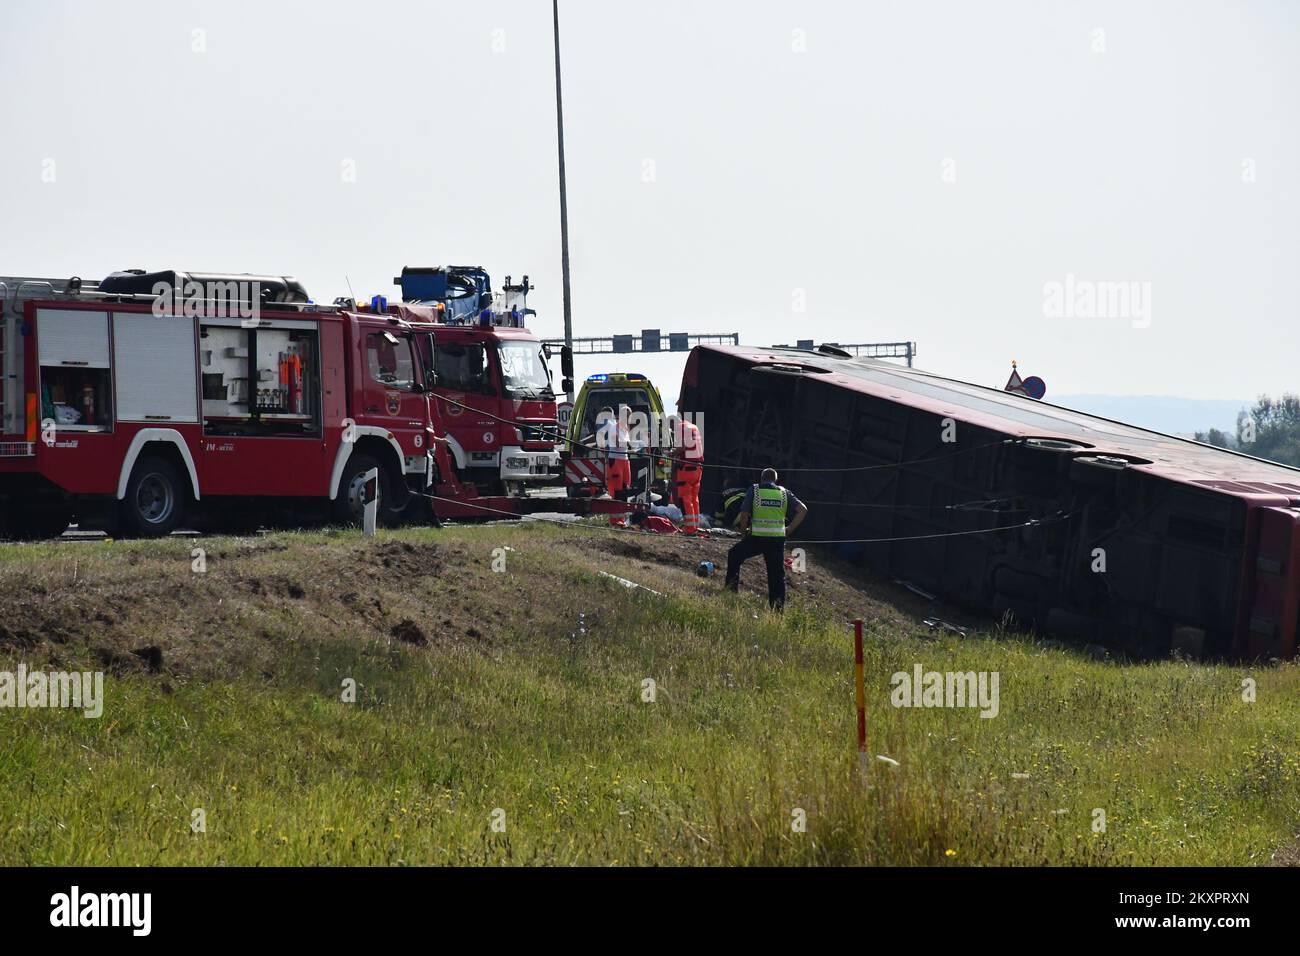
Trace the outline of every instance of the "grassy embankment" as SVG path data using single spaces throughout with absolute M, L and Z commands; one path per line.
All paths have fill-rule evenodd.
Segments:
M 733 598 L 692 573 L 700 554 L 690 544 L 533 526 L 391 531 L 368 543 L 350 533 L 273 534 L 268 537 L 0 546 L 0 668 L 108 668 L 103 718 L 56 710 L 0 710 L 0 864 L 469 864 L 1261 864 L 1290 855 L 1300 829 L 1300 669 L 1294 664 L 1240 668 L 1177 663 L 1125 667 L 1014 636 L 933 637 L 886 587 L 862 582 L 813 554 L 784 617 L 769 614 L 754 590 Z M 889 676 L 920 663 L 928 670 L 999 671 L 1000 716 L 986 720 L 970 709 L 896 709 L 889 705 Z M 874 762 L 865 788 L 856 772 L 851 641 L 845 620 L 859 614 L 874 621 L 866 651 L 870 748 L 901 763 Z M 664 591 L 662 600 L 598 576 L 605 569 Z M 148 645 L 162 650 L 160 669 L 129 652 Z M 206 573 L 191 569 L 194 546 L 206 548 Z M 1241 681 L 1257 680 L 1257 701 L 1242 702 Z M 506 571 L 492 572 L 493 548 L 506 548 Z M 341 700 L 345 678 L 358 682 L 356 703 Z M 193 809 L 206 812 L 206 833 L 191 832 Z M 1093 832 L 1094 808 L 1106 811 L 1106 832 Z M 655 702 L 642 701 L 646 678 L 656 681 Z M 505 833 L 492 830 L 495 809 L 504 810 Z M 797 808 L 806 813 L 806 831 L 791 828 Z

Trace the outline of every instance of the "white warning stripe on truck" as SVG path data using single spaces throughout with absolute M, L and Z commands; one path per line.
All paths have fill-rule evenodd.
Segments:
M 565 471 L 565 481 L 567 485 L 580 485 L 586 483 L 604 484 L 604 462 L 598 459 L 570 458 L 566 460 Z

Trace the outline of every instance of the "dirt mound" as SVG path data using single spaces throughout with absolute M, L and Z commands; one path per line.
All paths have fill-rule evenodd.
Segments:
M 14 559 L 0 562 L 0 593 L 6 594 L 0 631 L 0 653 L 17 654 L 36 667 L 41 661 L 104 666 L 114 671 L 164 672 L 202 676 L 240 670 L 271 670 L 286 645 L 332 640 L 392 642 L 423 646 L 436 639 L 475 640 L 477 612 L 451 612 L 434 619 L 429 608 L 447 611 L 439 583 L 444 559 L 464 556 L 463 545 L 394 539 L 370 541 L 351 536 L 291 534 L 238 538 L 171 539 L 155 542 L 59 542 L 36 550 L 15 545 Z
M 429 642 L 427 635 L 417 622 L 408 617 L 401 620 L 390 629 L 390 634 L 395 638 L 401 641 L 418 646 L 427 646 Z
M 0 653 L 20 655 L 35 667 L 41 660 L 105 664 L 113 669 L 197 676 L 239 673 L 279 673 L 285 653 L 332 642 L 372 643 L 382 648 L 463 645 L 489 651 L 527 635 L 567 635 L 582 612 L 594 627 L 603 610 L 570 586 L 572 572 L 606 570 L 660 591 L 710 600 L 721 591 L 727 551 L 734 540 L 608 531 L 590 526 L 552 530 L 504 526 L 439 534 L 426 531 L 393 532 L 373 540 L 333 533 L 139 542 L 60 543 L 14 554 L 0 564 L 0 593 L 7 595 L 0 625 Z M 920 618 L 938 609 L 899 586 L 869 579 L 861 569 L 810 549 L 788 576 L 791 604 L 841 620 L 861 616 L 873 622 L 921 631 Z M 759 598 L 765 594 L 764 566 L 756 559 L 743 567 L 741 592 Z M 706 559 L 717 568 L 708 578 L 695 572 Z M 944 618 L 961 621 L 950 609 Z
M 367 555 L 369 560 L 378 562 L 383 568 L 400 573 L 413 574 L 436 574 L 441 568 L 440 548 L 437 544 L 425 542 L 417 543 L 405 541 L 385 541 L 369 549 L 363 549 L 362 553 Z

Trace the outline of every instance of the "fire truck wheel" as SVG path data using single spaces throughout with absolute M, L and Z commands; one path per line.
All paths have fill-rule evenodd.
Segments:
M 395 514 L 400 516 L 400 511 L 394 513 L 391 508 L 394 498 L 389 470 L 366 454 L 353 454 L 346 464 L 340 481 L 338 494 L 333 503 L 334 518 L 338 523 L 359 526 L 363 520 L 363 506 L 361 500 L 364 475 L 371 469 L 378 468 L 378 493 L 377 497 L 378 523 L 382 525 L 395 524 Z
M 150 457 L 139 460 L 132 471 L 121 506 L 121 531 L 128 536 L 159 537 L 170 534 L 180 522 L 183 515 L 185 496 L 178 472 L 171 463 L 161 458 Z

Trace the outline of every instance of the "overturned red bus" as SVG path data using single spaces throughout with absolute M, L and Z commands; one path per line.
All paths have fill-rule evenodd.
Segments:
M 854 357 L 828 346 L 817 350 L 700 346 L 688 358 L 680 408 L 707 415 L 704 511 L 714 510 L 723 487 L 755 479 L 755 469 L 771 465 L 811 508 L 799 538 L 831 542 L 845 556 L 948 599 L 1058 635 L 1144 657 L 1170 655 L 1247 659 L 1290 658 L 1296 654 L 1300 601 L 1300 473 L 1297 469 L 890 363 Z

